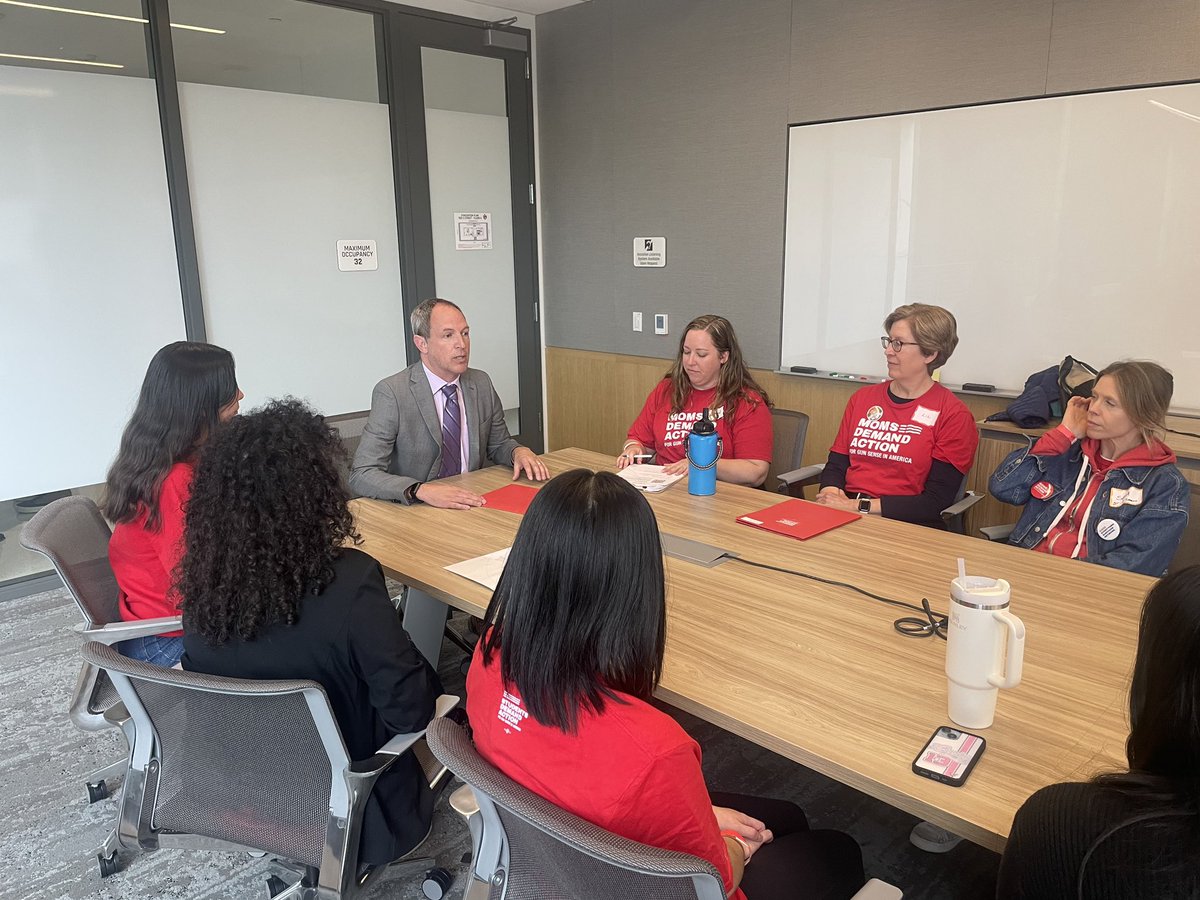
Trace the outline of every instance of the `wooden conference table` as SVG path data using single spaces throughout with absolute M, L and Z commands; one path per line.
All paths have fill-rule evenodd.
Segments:
M 912 774 L 911 762 L 938 725 L 948 724 L 943 640 L 906 637 L 894 631 L 893 620 L 908 613 L 841 588 L 727 561 L 711 569 L 667 558 L 668 624 L 665 666 L 659 698 L 863 792 L 997 851 L 1004 847 L 1015 811 L 1030 793 L 1055 781 L 1079 780 L 1124 763 L 1127 693 L 1142 599 L 1153 579 L 870 516 L 804 542 L 734 523 L 735 517 L 787 498 L 759 490 L 720 484 L 715 497 L 691 497 L 681 481 L 662 494 L 646 495 L 664 532 L 732 549 L 743 557 L 854 584 L 874 593 L 917 603 L 924 597 L 944 613 L 958 555 L 966 557 L 969 574 L 1008 578 L 1012 586 L 1012 609 L 1027 625 L 1024 678 L 1019 688 L 1001 692 L 994 726 L 983 731 L 988 748 L 965 786 L 952 788 Z M 362 499 L 352 504 L 366 550 L 393 576 L 455 607 L 481 616 L 491 594 L 487 588 L 444 570 L 443 566 L 511 545 L 520 520 L 515 514 L 485 508 L 453 511 Z M 582 450 L 562 450 L 544 457 L 553 475 L 575 467 L 612 468 L 613 458 Z M 494 467 L 460 476 L 461 483 L 481 493 L 510 483 L 511 471 Z

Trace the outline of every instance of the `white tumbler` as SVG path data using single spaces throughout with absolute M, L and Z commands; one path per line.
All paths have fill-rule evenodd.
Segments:
M 1014 688 L 1021 680 L 1025 629 L 1022 621 L 1008 611 L 1011 590 L 1008 582 L 1002 579 L 962 575 L 951 582 L 951 601 L 947 635 L 946 672 L 948 680 L 948 709 L 950 720 L 964 728 L 982 729 L 992 726 L 999 688 Z

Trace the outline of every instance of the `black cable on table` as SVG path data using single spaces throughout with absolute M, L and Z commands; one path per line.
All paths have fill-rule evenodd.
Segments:
M 893 623 L 896 630 L 903 635 L 911 637 L 927 637 L 935 635 L 945 640 L 948 616 L 932 610 L 931 605 L 927 598 L 922 598 L 922 606 L 876 594 L 850 583 L 829 579 L 799 571 L 756 561 L 737 556 L 725 556 L 728 560 L 763 569 L 804 578 L 828 585 L 845 588 L 879 602 L 919 613 L 925 618 L 906 616 L 899 618 Z

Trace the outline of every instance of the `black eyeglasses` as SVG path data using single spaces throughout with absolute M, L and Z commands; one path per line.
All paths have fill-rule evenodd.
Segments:
M 909 345 L 914 346 L 919 346 L 918 342 L 908 342 L 897 339 L 892 339 L 886 336 L 880 337 L 882 347 L 886 350 L 890 346 L 893 351 L 897 353 L 901 352 L 902 348 Z

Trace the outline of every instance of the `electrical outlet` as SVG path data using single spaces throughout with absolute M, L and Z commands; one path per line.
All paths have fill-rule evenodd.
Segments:
M 632 330 L 635 332 L 643 332 L 643 314 L 639 311 L 634 311 L 632 314 Z
M 654 333 L 657 335 L 666 335 L 668 332 L 668 318 L 667 314 L 654 314 Z

